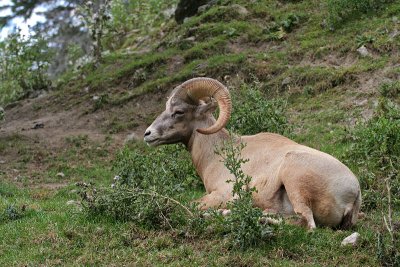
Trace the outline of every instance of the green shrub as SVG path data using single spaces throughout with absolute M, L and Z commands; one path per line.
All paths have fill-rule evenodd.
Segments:
M 400 108 L 391 102 L 382 98 L 374 117 L 368 121 L 357 125 L 351 135 L 351 139 L 352 145 L 347 156 L 348 160 L 359 169 L 359 174 L 363 195 L 363 204 L 365 209 L 373 209 L 379 206 L 382 201 L 385 201 L 386 189 L 384 179 L 391 179 L 392 193 L 395 197 L 400 195 L 400 121 Z M 392 205 L 399 206 L 400 202 L 400 198 L 395 198 Z
M 342 22 L 359 14 L 371 12 L 374 12 L 383 8 L 387 4 L 393 2 L 393 0 L 327 0 L 326 3 L 328 14 L 327 20 L 330 28 L 333 29 L 337 26 L 339 26 Z
M 20 35 L 20 31 L 16 33 L 9 35 L 7 39 L 0 43 L 0 104 L 4 104 L 18 99 L 35 90 L 49 89 L 51 85 L 46 72 L 53 52 L 48 47 L 47 42 L 42 38 L 38 36 L 33 36 L 26 38 Z
M 185 215 L 193 213 L 180 202 L 186 204 L 189 199 L 183 195 L 187 187 L 195 187 L 200 184 L 187 152 L 178 146 L 163 146 L 159 148 L 145 148 L 138 145 L 133 149 L 126 147 L 119 152 L 114 163 L 113 169 L 116 174 L 111 188 L 95 188 L 91 185 L 81 183 L 82 189 L 81 194 L 89 214 L 109 216 L 117 220 L 132 221 L 141 226 L 148 228 L 156 228 L 175 227 L 185 224 Z
M 272 132 L 282 134 L 288 134 L 290 131 L 290 127 L 286 115 L 286 100 L 279 98 L 269 100 L 260 90 L 256 84 L 251 86 L 243 84 L 239 90 L 233 92 L 233 112 L 231 118 L 227 127 L 233 129 L 235 133 L 244 134 L 254 134 L 262 132 Z
M 145 149 L 139 146 L 134 149 L 126 147 L 117 154 L 113 169 L 121 178 L 121 184 L 124 184 L 144 189 L 153 188 L 160 189 L 164 194 L 169 192 L 174 193 L 182 192 L 189 187 L 194 187 L 198 186 L 200 182 L 192 163 L 188 152 L 184 150 L 182 146 L 178 145 L 169 145 L 156 148 L 149 147 Z
M 21 208 L 19 208 L 14 205 L 8 205 L 4 210 L 4 211 L 0 213 L 0 222 L 5 221 L 10 221 L 17 220 L 23 217 L 25 212 L 25 206 L 24 206 Z

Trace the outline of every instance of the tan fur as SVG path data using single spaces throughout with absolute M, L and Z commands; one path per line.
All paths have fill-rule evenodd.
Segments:
M 339 226 L 346 212 L 346 208 L 357 209 L 352 213 L 357 214 L 360 206 L 355 204 L 360 190 L 358 181 L 351 171 L 336 159 L 327 154 L 296 143 L 280 135 L 269 133 L 264 133 L 252 136 L 242 136 L 241 141 L 247 145 L 242 152 L 242 157 L 250 161 L 243 166 L 243 171 L 253 178 L 251 185 L 256 187 L 257 191 L 254 195 L 254 204 L 266 211 L 270 210 L 287 215 L 299 214 L 306 222 L 308 227 L 312 229 L 316 224 L 334 227 Z M 227 138 L 227 134 L 225 130 L 219 133 L 211 136 L 206 136 L 196 133 L 192 137 L 190 150 L 195 167 L 203 181 L 208 195 L 199 200 L 203 205 L 204 210 L 210 207 L 224 207 L 231 198 L 232 184 L 225 181 L 233 178 L 221 161 L 220 157 L 214 153 L 215 147 L 222 144 L 223 140 Z M 288 201 L 283 201 L 286 193 Z M 356 216 L 351 222 L 356 223 Z
M 281 135 L 270 133 L 261 133 L 256 135 L 237 137 L 235 138 L 246 145 L 242 152 L 242 158 L 250 160 L 242 166 L 244 173 L 252 177 L 250 187 L 256 187 L 257 192 L 253 193 L 254 205 L 268 212 L 280 213 L 284 215 L 299 215 L 302 221 L 311 229 L 319 225 L 334 227 L 349 227 L 356 223 L 361 201 L 359 181 L 349 169 L 335 158 L 325 153 L 299 144 Z M 175 99 L 167 102 L 166 110 L 158 117 L 146 131 L 145 136 L 145 141 L 152 145 L 167 144 L 181 142 L 186 145 L 191 154 L 193 163 L 204 184 L 207 194 L 198 200 L 202 209 L 226 207 L 226 203 L 232 199 L 232 183 L 226 183 L 234 178 L 221 161 L 221 157 L 214 153 L 215 149 L 230 137 L 225 128 L 211 135 L 200 134 L 196 129 L 209 127 L 215 123 L 212 113 L 216 106 L 211 103 L 201 103 L 196 106 L 190 105 L 179 100 Z M 176 110 L 180 111 L 177 115 Z

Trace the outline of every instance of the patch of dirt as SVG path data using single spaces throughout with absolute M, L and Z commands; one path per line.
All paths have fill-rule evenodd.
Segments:
M 40 98 L 22 100 L 7 106 L 5 110 L 5 120 L 0 123 L 0 143 L 7 146 L 0 155 L 0 176 L 19 185 L 19 179 L 29 179 L 29 183 L 33 186 L 56 189 L 65 185 L 41 182 L 41 174 L 46 172 L 52 164 L 52 159 L 61 155 L 72 146 L 67 141 L 68 137 L 86 136 L 90 144 L 98 144 L 106 146 L 109 161 L 113 158 L 116 150 L 122 147 L 128 135 L 133 134 L 137 139 L 141 139 L 146 128 L 164 107 L 165 100 L 168 92 L 161 92 L 138 97 L 124 105 L 116 106 L 106 106 L 93 112 L 93 100 L 90 94 L 83 100 L 81 92 L 67 93 L 59 98 L 56 91 Z

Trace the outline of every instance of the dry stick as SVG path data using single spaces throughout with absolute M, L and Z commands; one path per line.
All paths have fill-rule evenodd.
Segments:
M 391 238 L 391 241 L 394 246 L 394 238 L 392 221 L 392 217 L 391 200 L 391 189 L 389 179 L 391 178 L 387 178 L 385 181 L 386 186 L 388 195 L 388 217 L 386 220 L 386 216 L 383 216 L 384 221 L 387 229 Z M 392 166 L 391 161 L 390 159 L 390 164 L 393 169 L 393 164 Z
M 148 196 L 156 196 L 170 201 L 176 204 L 182 208 L 192 217 L 194 216 L 192 212 L 185 206 L 178 201 L 169 197 L 162 195 L 154 191 L 148 190 L 152 193 L 142 192 L 137 193 L 130 190 L 131 192 L 131 193 Z
M 390 178 L 389 176 L 385 181 L 386 186 L 388 194 L 388 219 L 386 219 L 386 216 L 383 216 L 384 221 L 387 229 L 391 238 L 392 245 L 394 246 L 395 241 L 394 238 L 393 228 L 392 219 L 391 198 L 391 189 L 389 180 Z M 395 170 L 395 168 L 394 168 L 391 160 L 389 158 L 390 167 Z

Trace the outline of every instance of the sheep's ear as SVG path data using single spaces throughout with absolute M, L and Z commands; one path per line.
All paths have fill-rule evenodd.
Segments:
M 217 102 L 213 100 L 209 102 L 200 101 L 200 103 L 197 108 L 197 113 L 200 114 L 211 113 L 215 111 L 218 106 Z

